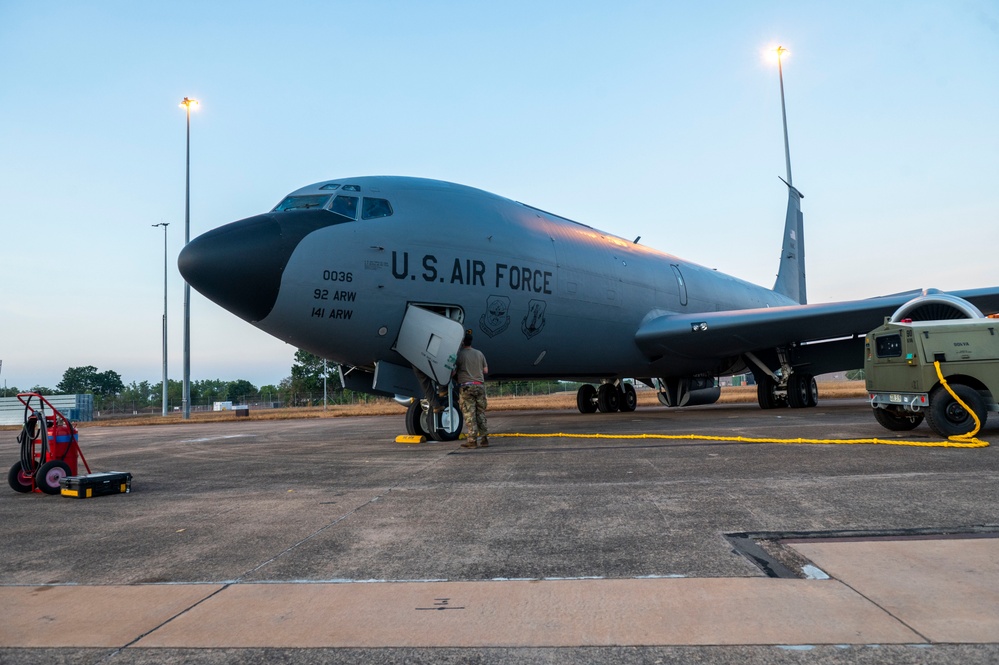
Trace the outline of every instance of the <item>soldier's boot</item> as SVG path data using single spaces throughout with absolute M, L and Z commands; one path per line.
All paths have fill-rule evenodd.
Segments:
M 483 436 L 479 442 L 477 447 L 487 447 L 489 446 L 488 437 L 489 436 Z

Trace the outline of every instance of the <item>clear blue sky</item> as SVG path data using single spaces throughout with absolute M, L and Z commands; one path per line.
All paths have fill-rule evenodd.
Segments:
M 874 2 L 499 2 L 62 2 L 6 0 L 0 4 L 0 357 L 0 384 L 54 386 L 68 367 L 91 365 L 120 372 L 125 382 L 160 379 L 164 233 L 150 224 L 169 222 L 170 377 L 181 377 L 182 282 L 174 264 L 184 237 L 184 96 L 203 101 L 192 118 L 192 235 L 269 209 L 292 189 L 324 179 L 371 174 L 415 175 L 461 182 L 525 202 L 769 287 L 774 281 L 786 195 L 777 70 L 761 56 L 766 45 L 781 43 L 791 51 L 784 68 L 794 182 L 803 193 L 810 301 L 851 299 L 923 287 L 951 289 L 999 285 L 999 5 L 993 0 Z M 258 386 L 288 376 L 294 349 L 192 294 L 192 379 L 248 379 Z

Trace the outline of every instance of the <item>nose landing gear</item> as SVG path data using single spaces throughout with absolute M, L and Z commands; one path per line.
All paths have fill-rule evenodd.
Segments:
M 464 423 L 464 417 L 458 405 L 457 395 L 453 385 L 449 385 L 444 395 L 438 394 L 437 404 L 433 404 L 427 399 L 414 399 L 407 408 L 406 421 L 407 433 L 411 435 L 424 436 L 437 441 L 454 441 L 460 437 Z

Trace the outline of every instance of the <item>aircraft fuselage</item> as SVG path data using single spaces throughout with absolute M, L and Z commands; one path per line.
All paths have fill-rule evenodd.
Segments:
M 372 369 L 377 362 L 409 364 L 393 349 L 408 305 L 415 304 L 448 315 L 474 331 L 477 345 L 489 360 L 492 378 L 560 378 L 601 379 L 718 374 L 732 362 L 668 354 L 650 358 L 635 343 L 635 333 L 646 320 L 673 313 L 691 313 L 793 305 L 794 301 L 775 292 L 621 238 L 484 191 L 438 181 L 401 177 L 361 177 L 318 183 L 292 193 L 275 211 L 224 226 L 195 239 L 181 254 L 181 269 L 188 281 L 209 298 L 277 338 L 343 365 Z M 293 207 L 313 196 L 318 207 Z M 332 196 L 357 200 L 338 203 Z M 365 219 L 365 209 L 378 214 Z

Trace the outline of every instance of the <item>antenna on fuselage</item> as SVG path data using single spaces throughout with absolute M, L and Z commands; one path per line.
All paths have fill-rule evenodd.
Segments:
M 803 216 L 800 209 L 800 200 L 804 197 L 793 185 L 791 171 L 782 66 L 782 56 L 788 51 L 779 45 L 776 49 L 779 74 L 783 130 L 787 179 L 780 178 L 788 186 L 788 200 L 781 257 L 776 281 L 773 290 L 802 304 L 807 303 L 806 294 L 804 253 Z

